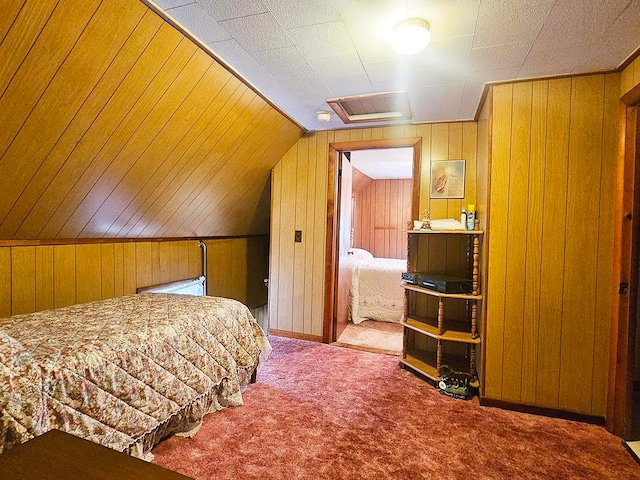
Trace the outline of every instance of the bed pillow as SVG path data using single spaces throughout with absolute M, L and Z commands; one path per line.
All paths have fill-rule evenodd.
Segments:
M 358 262 L 370 260 L 374 258 L 372 254 L 368 251 L 363 249 L 357 248 L 353 248 L 349 251 L 353 254 L 353 259 Z

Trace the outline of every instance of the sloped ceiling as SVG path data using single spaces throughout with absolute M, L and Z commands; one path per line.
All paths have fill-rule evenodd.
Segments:
M 317 111 L 332 111 L 327 99 L 389 92 L 406 91 L 412 113 L 412 123 L 474 120 L 485 83 L 571 74 L 581 74 L 615 70 L 634 57 L 640 45 L 640 0 L 153 0 L 157 5 L 191 32 L 308 130 L 330 130 L 354 127 L 344 124 L 336 114 L 325 124 L 317 119 Z M 391 47 L 391 33 L 400 20 L 417 16 L 429 22 L 433 41 L 424 51 L 411 56 L 398 55 Z M 407 120 L 391 120 L 383 124 L 404 124 Z M 379 125 L 370 122 L 356 125 L 361 127 Z
M 269 221 L 269 171 L 303 133 L 301 128 L 273 107 L 190 40 L 138 0 L 85 0 L 81 1 L 5 0 L 0 18 L 0 210 L 0 240 L 33 239 L 118 238 L 210 236 L 266 233 Z

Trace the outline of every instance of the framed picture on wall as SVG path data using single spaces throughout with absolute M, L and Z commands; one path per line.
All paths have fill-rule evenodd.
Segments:
M 465 195 L 465 172 L 466 160 L 431 161 L 431 168 L 430 198 L 453 199 L 462 199 Z

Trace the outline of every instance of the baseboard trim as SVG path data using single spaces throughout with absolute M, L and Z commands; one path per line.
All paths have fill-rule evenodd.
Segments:
M 598 425 L 605 426 L 605 418 L 602 416 L 591 415 L 570 411 L 545 407 L 509 402 L 501 400 L 484 397 L 480 397 L 480 406 L 495 407 L 513 411 L 569 420 Z
M 330 345 L 362 351 L 366 351 L 366 352 L 383 354 L 393 356 L 397 356 L 395 357 L 401 356 L 402 353 L 397 351 L 385 349 L 381 349 L 372 347 L 363 346 L 351 344 L 338 342 L 334 342 L 330 344 Z
M 271 329 L 269 329 L 267 334 L 275 336 L 305 340 L 322 343 L 322 336 L 293 332 Z

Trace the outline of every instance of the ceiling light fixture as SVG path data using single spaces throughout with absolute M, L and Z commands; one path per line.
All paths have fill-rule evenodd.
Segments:
M 429 44 L 431 40 L 431 35 L 429 31 L 430 26 L 428 22 L 421 18 L 414 17 L 406 19 L 397 24 L 393 31 L 392 42 L 392 48 L 398 53 L 404 55 L 413 55 L 418 53 L 425 49 Z
M 327 111 L 318 111 L 317 114 L 317 118 L 320 122 L 325 123 L 329 122 L 331 117 L 331 113 Z

